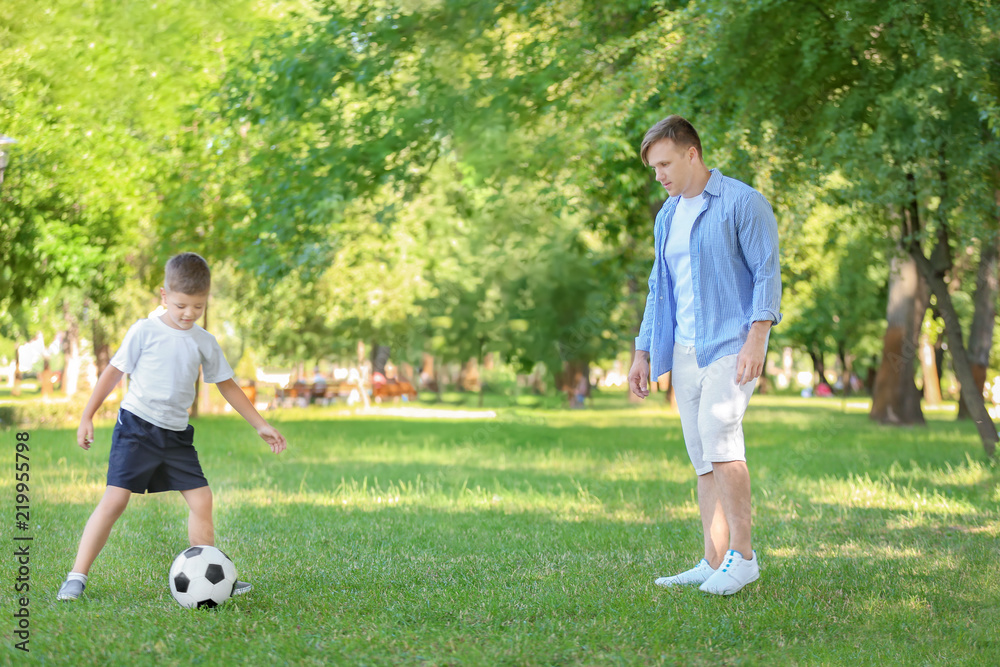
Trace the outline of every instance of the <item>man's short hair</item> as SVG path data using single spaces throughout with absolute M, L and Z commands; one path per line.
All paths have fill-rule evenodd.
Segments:
M 647 155 L 649 148 L 658 141 L 665 139 L 670 139 L 682 150 L 694 146 L 698 153 L 699 158 L 703 159 L 702 148 L 699 135 L 691 123 L 679 115 L 671 115 L 658 122 L 646 132 L 641 145 L 640 155 L 644 165 L 648 166 Z
M 185 252 L 172 257 L 166 264 L 164 285 L 167 291 L 191 295 L 207 294 L 210 290 L 211 282 L 211 274 L 207 262 L 197 253 Z

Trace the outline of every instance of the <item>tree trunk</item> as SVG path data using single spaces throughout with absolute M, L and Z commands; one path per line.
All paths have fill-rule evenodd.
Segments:
M 16 397 L 20 395 L 21 385 L 20 358 L 20 343 L 19 345 L 15 339 L 15 360 L 14 358 L 15 365 L 13 383 L 11 391 L 11 395 Z
M 940 276 L 935 274 L 931 262 L 923 255 L 923 251 L 917 248 L 913 254 L 938 301 L 938 306 L 945 320 L 945 332 L 947 336 L 956 375 L 960 384 L 965 387 L 974 387 L 975 383 L 962 335 L 961 327 L 945 282 Z M 996 427 L 989 415 L 981 392 L 977 393 L 970 391 L 965 393 L 964 402 L 977 427 L 987 456 L 993 456 L 998 438 Z
M 938 384 L 942 390 L 942 397 L 944 397 L 944 388 L 942 383 L 943 379 L 943 372 L 945 361 L 945 336 L 938 336 L 938 337 L 934 345 L 934 351 L 935 363 L 937 371 Z
M 920 357 L 923 381 L 923 396 L 927 405 L 937 406 L 941 404 L 942 398 L 936 361 L 935 349 L 927 333 L 922 333 L 920 337 Z
M 962 386 L 974 388 L 975 384 L 960 325 L 947 284 L 944 280 L 945 273 L 953 267 L 947 220 L 943 212 L 944 200 L 939 208 L 940 218 L 936 232 L 936 243 L 929 259 L 925 254 L 919 239 L 920 222 L 918 205 L 915 197 L 903 212 L 905 225 L 904 238 L 908 238 L 907 249 L 937 300 L 937 306 L 945 322 L 945 331 L 957 378 Z M 974 395 L 973 390 L 965 393 L 965 403 L 976 425 L 987 456 L 993 456 L 998 438 L 996 427 L 989 415 L 982 394 Z M 915 180 L 912 175 L 907 175 L 912 188 Z
M 442 402 L 443 398 L 443 378 L 441 372 L 441 364 L 436 362 L 432 356 L 433 368 L 433 372 L 432 376 L 436 394 L 436 398 L 438 402 Z
M 78 389 L 81 362 L 79 351 L 79 329 L 76 317 L 71 314 L 68 306 L 64 303 L 63 315 L 67 325 L 63 342 L 64 364 L 62 383 L 63 392 L 68 397 L 74 396 Z
M 881 423 L 892 424 L 925 424 L 920 404 L 920 395 L 914 383 L 914 366 L 921 324 L 928 304 L 927 288 L 913 259 L 898 256 L 891 261 L 887 315 L 888 327 L 884 338 L 882 360 L 876 376 L 870 418 Z
M 854 374 L 853 367 L 854 356 L 847 350 L 843 343 L 838 344 L 838 355 L 841 365 L 841 374 L 842 396 L 846 396 L 854 393 L 854 389 L 852 379 Z
M 1000 244 L 995 236 L 991 242 L 985 239 L 982 246 L 974 302 L 974 314 L 971 326 L 969 342 L 969 358 L 975 390 L 974 396 L 981 397 L 986 382 L 996 314 L 996 303 L 1000 279 L 998 272 Z M 966 385 L 963 384 L 957 419 L 971 419 L 971 414 L 966 406 Z
M 97 376 L 100 377 L 110 362 L 111 355 L 106 333 L 100 321 L 99 316 L 95 316 L 92 320 L 92 329 L 93 343 Z
M 459 379 L 458 383 L 460 391 L 474 391 L 478 389 L 479 385 L 479 373 L 477 359 L 473 357 L 467 360 L 467 362 L 463 365 L 459 374 Z
M 489 355 L 484 354 L 483 347 L 484 349 L 484 341 L 480 340 L 479 351 L 479 356 L 477 362 L 478 367 L 484 370 L 486 369 L 486 359 Z M 486 383 L 480 378 L 478 390 L 478 407 L 482 408 L 484 405 L 484 398 Z
M 570 407 L 574 407 L 578 386 L 585 378 L 587 382 L 587 387 L 584 398 L 589 397 L 590 393 L 589 381 L 590 365 L 589 361 L 574 360 L 563 362 L 563 366 L 561 371 L 556 379 L 559 391 L 565 392 Z
M 813 346 L 809 351 L 809 355 L 812 361 L 814 368 L 814 380 L 813 385 L 816 386 L 826 381 L 825 372 L 825 365 L 824 354 L 817 346 Z

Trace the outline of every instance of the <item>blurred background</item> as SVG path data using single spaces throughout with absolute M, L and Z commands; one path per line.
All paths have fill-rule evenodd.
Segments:
M 164 262 L 179 251 L 198 251 L 214 268 L 213 296 L 203 325 L 219 339 L 242 384 L 262 409 L 314 404 L 393 402 L 593 407 L 596 394 L 623 397 L 653 260 L 653 220 L 665 193 L 637 157 L 645 129 L 672 112 L 688 117 L 701 132 L 706 163 L 759 189 L 774 206 L 781 237 L 784 321 L 773 330 L 761 392 L 870 401 L 872 418 L 891 424 L 923 423 L 923 410 L 948 408 L 962 418 L 1000 403 L 1000 350 L 995 339 L 1000 175 L 1000 13 L 993 2 L 943 1 L 876 3 L 865 0 L 706 2 L 556 0 L 507 2 L 460 0 L 269 2 L 250 0 L 124 2 L 7 0 L 0 13 L 0 419 L 75 417 L 130 324 L 156 309 Z M 214 411 L 225 402 L 202 390 L 194 410 Z M 669 405 L 669 376 L 653 397 Z

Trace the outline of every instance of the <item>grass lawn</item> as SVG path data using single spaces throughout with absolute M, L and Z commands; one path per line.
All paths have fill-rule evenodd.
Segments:
M 653 579 L 692 566 L 702 555 L 694 476 L 683 447 L 678 418 L 657 404 L 630 407 L 618 396 L 585 411 L 500 409 L 497 420 L 434 421 L 345 416 L 329 409 L 289 410 L 269 415 L 289 439 L 289 451 L 276 457 L 237 416 L 196 420 L 196 443 L 215 494 L 217 542 L 256 589 L 214 610 L 183 610 L 171 599 L 165 577 L 173 557 L 186 546 L 186 510 L 178 493 L 134 498 L 94 567 L 84 598 L 60 604 L 54 594 L 71 563 L 83 525 L 103 491 L 112 425 L 104 424 L 90 453 L 76 448 L 74 430 L 31 430 L 31 654 L 14 650 L 13 431 L 0 433 L 8 461 L 0 486 L 8 504 L 0 579 L 5 592 L 0 663 L 62 665 L 797 665 L 1000 665 L 1000 473 L 986 462 L 973 425 L 953 423 L 950 413 L 928 413 L 928 428 L 896 429 L 872 425 L 861 409 L 842 411 L 841 401 L 754 398 L 745 423 L 754 493 L 755 541 L 762 567 L 762 579 L 732 598 L 707 597 L 694 589 L 660 590 Z

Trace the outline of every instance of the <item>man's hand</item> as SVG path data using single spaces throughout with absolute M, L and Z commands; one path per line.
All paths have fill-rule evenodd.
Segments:
M 82 419 L 77 432 L 77 442 L 79 446 L 85 450 L 89 450 L 90 446 L 93 441 L 94 433 L 94 429 L 92 419 Z
M 766 354 L 769 330 L 772 323 L 768 321 L 753 322 L 747 339 L 737 357 L 735 382 L 741 386 L 757 379 L 763 372 Z
M 278 431 L 268 424 L 265 424 L 256 429 L 261 438 L 270 445 L 272 452 L 277 454 L 285 450 L 287 446 L 286 440 Z
M 635 356 L 633 364 L 628 375 L 628 382 L 631 392 L 641 399 L 643 399 L 649 395 L 649 386 L 650 366 L 648 352 L 637 350 Z

